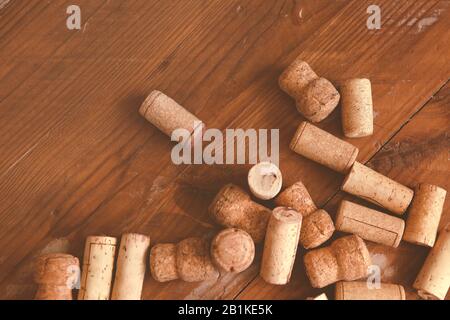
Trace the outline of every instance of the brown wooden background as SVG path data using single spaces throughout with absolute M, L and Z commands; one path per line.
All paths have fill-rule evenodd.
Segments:
M 368 77 L 372 82 L 375 113 L 375 135 L 350 141 L 361 149 L 358 160 L 412 188 L 417 182 L 430 182 L 450 190 L 450 109 L 450 1 L 400 0 L 349 1 L 345 0 L 175 1 L 120 1 L 80 0 L 74 1 L 0 0 L 0 299 L 32 299 L 35 289 L 31 278 L 33 257 L 44 252 L 67 251 L 80 257 L 86 236 L 96 234 L 118 236 L 129 231 L 150 234 L 153 243 L 178 241 L 189 236 L 212 235 L 219 229 L 207 215 L 207 206 L 221 186 L 230 181 L 245 187 L 248 166 L 175 166 L 170 161 L 171 141 L 137 114 L 144 97 L 153 89 L 162 90 L 201 118 L 211 128 L 280 128 L 280 164 L 286 186 L 303 179 L 317 205 L 324 206 L 333 214 L 341 194 L 338 190 L 344 177 L 289 151 L 288 144 L 301 119 L 292 100 L 277 87 L 277 79 L 281 71 L 298 55 L 308 61 L 317 72 L 337 84 L 348 77 Z M 187 298 L 196 299 L 302 299 L 322 291 L 310 289 L 301 261 L 304 250 L 300 250 L 291 282 L 288 286 L 268 286 L 258 276 L 258 261 L 248 270 L 238 275 L 224 274 L 218 281 L 190 284 L 177 281 L 159 285 L 147 275 L 143 295 L 145 299 Z M 429 250 L 403 242 L 397 249 L 370 244 L 373 261 L 382 267 L 383 281 L 399 283 L 410 287 Z M 82 30 L 67 30 L 66 25 L 66 7 L 78 3 L 82 14 Z M 378 3 L 382 11 L 382 30 L 366 29 L 367 6 Z M 319 126 L 342 137 L 338 109 Z M 448 198 L 440 227 L 450 220 Z

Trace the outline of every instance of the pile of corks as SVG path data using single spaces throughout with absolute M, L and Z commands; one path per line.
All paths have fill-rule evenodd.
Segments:
M 220 272 L 240 273 L 252 264 L 255 254 L 255 244 L 264 243 L 260 275 L 267 283 L 278 285 L 288 284 L 291 276 L 299 244 L 309 250 L 302 259 L 312 288 L 323 288 L 335 283 L 335 300 L 364 299 L 405 299 L 405 289 L 399 284 L 382 283 L 373 289 L 363 279 L 368 276 L 372 261 L 364 240 L 396 248 L 402 239 L 411 243 L 432 248 L 413 285 L 419 296 L 425 299 L 444 299 L 450 285 L 450 227 L 444 228 L 437 237 L 439 223 L 447 191 L 437 186 L 424 183 L 418 184 L 414 191 L 356 161 L 358 148 L 311 124 L 325 119 L 336 107 L 341 99 L 342 124 L 344 135 L 349 138 L 365 137 L 373 134 L 373 111 L 371 85 L 369 79 L 352 79 L 344 82 L 339 93 L 330 81 L 317 75 L 306 62 L 296 59 L 279 77 L 280 88 L 294 98 L 299 112 L 309 121 L 300 124 L 289 146 L 296 153 L 345 175 L 341 190 L 388 210 L 390 214 L 345 200 L 341 202 L 334 221 L 326 211 L 317 207 L 303 183 L 299 181 L 282 191 L 282 174 L 274 163 L 261 162 L 253 166 L 248 173 L 248 184 L 251 192 L 257 199 L 268 200 L 273 199 L 277 207 L 272 210 L 256 202 L 240 187 L 230 184 L 223 186 L 209 207 L 210 214 L 223 229 L 210 241 L 203 238 L 191 237 L 177 243 L 160 243 L 153 246 L 148 257 L 150 237 L 138 234 L 124 234 L 121 239 L 114 269 L 117 241 L 115 237 L 97 236 L 88 237 L 85 246 L 78 299 L 140 299 L 147 262 L 153 279 L 160 282 L 176 280 L 194 282 L 217 278 Z M 72 291 L 78 279 L 78 258 L 67 254 L 48 254 L 37 258 L 35 277 L 38 288 L 35 299 L 72 299 Z M 138 112 L 168 136 L 177 128 L 183 128 L 194 134 L 200 120 L 172 99 L 159 91 L 153 91 L 144 102 Z M 318 248 L 333 236 L 335 230 L 351 234 L 336 239 L 328 246 Z M 406 223 L 400 217 L 410 208 Z M 314 299 L 328 299 L 322 294 Z

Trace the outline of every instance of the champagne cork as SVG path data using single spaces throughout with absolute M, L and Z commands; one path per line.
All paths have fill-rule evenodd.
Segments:
M 342 96 L 341 111 L 343 130 L 346 137 L 352 138 L 365 137 L 373 134 L 373 110 L 371 86 L 370 80 L 366 79 L 351 79 L 344 82 L 340 91 Z
M 317 210 L 317 208 L 312 199 L 308 191 L 302 182 L 299 181 L 287 188 L 281 193 L 277 197 L 274 202 L 279 206 L 283 206 L 292 208 L 301 214 L 305 217 L 310 214 Z
M 378 288 L 373 284 L 365 282 L 356 282 L 337 282 L 335 290 L 335 299 L 338 300 L 406 300 L 406 295 L 403 286 L 395 284 L 380 283 Z
M 78 300 L 109 300 L 110 296 L 112 278 L 116 245 L 117 239 L 113 237 L 99 236 L 89 236 L 86 241 L 84 253 L 83 262 L 81 281 L 81 285 L 78 296 Z
M 325 210 L 320 209 L 303 218 L 302 227 L 300 237 L 300 241 L 302 245 L 305 249 L 310 249 L 315 248 L 319 246 L 331 238 L 335 230 L 333 221 L 331 217 Z
M 289 282 L 294 264 L 299 240 L 302 220 L 302 215 L 295 210 L 285 207 L 276 207 L 273 211 L 268 224 L 266 238 L 265 238 L 263 254 L 260 272 L 260 276 L 268 283 L 278 285 L 282 285 Z
M 209 253 L 209 243 L 205 240 L 201 238 L 192 237 L 183 240 L 177 244 L 158 244 L 151 249 L 150 256 L 150 268 L 152 276 L 156 281 L 163 282 L 179 279 L 188 282 L 196 282 L 216 278 L 218 277 L 218 272 L 212 263 Z
M 377 172 L 356 161 L 345 179 L 341 188 L 344 191 L 378 205 L 396 214 L 401 215 L 406 211 L 413 197 L 414 192 L 409 188 Z
M 307 252 L 304 257 L 304 261 L 306 273 L 311 283 L 312 287 L 317 288 L 322 288 L 338 281 L 344 280 L 351 281 L 360 279 L 368 275 L 368 268 L 371 264 L 371 259 L 367 248 L 363 240 L 356 235 L 350 235 L 338 239 L 333 242 L 331 246 L 317 249 Z
M 336 107 L 339 101 L 340 96 L 338 92 L 331 82 L 324 78 L 318 77 L 317 75 L 306 62 L 296 58 L 291 65 L 289 65 L 279 78 L 279 85 L 281 89 L 295 99 L 297 109 L 304 117 L 313 122 L 319 122 L 326 118 Z
M 414 283 L 413 287 L 418 291 L 418 295 L 424 299 L 443 300 L 445 297 L 450 286 L 450 224 L 447 228 L 440 232 L 435 245 L 431 250 Z
M 307 122 L 302 122 L 299 126 L 291 142 L 290 147 L 293 151 L 311 160 L 321 164 L 335 171 L 342 173 L 347 173 L 354 163 L 359 151 L 358 148 Z
M 243 230 L 250 234 L 255 243 L 260 243 L 264 238 L 268 220 L 271 214 L 271 210 L 251 200 L 249 195 L 240 188 L 232 184 L 228 184 L 223 187 L 216 196 L 209 208 L 210 213 L 220 225 L 230 228 L 235 228 Z
M 394 247 L 398 247 L 403 235 L 405 224 L 404 220 L 386 214 L 379 211 L 368 208 L 349 201 L 343 200 L 339 206 L 336 218 L 336 229 L 339 231 L 355 234 L 366 240 L 385 245 Z
M 118 255 L 115 279 L 111 299 L 114 300 L 140 300 L 141 296 L 146 267 L 147 253 L 150 243 L 150 238 L 144 235 L 131 233 L 122 235 Z
M 171 137 L 173 131 L 180 128 L 185 129 L 192 134 L 203 131 L 196 128 L 203 129 L 203 123 L 195 116 L 175 101 L 160 91 L 153 90 L 145 100 L 139 109 L 139 113 L 160 130 L 168 136 Z
M 260 199 L 264 200 L 268 200 L 274 198 L 278 194 L 281 189 L 282 185 L 282 175 L 279 169 L 275 164 L 268 162 L 262 162 L 255 165 L 249 170 L 248 177 L 248 183 L 250 190 L 254 196 Z
M 218 233 L 214 238 L 211 244 L 211 257 L 213 262 L 218 268 L 227 272 L 238 273 L 244 271 L 250 266 L 254 259 L 255 253 L 255 246 L 253 240 L 249 234 L 245 231 L 233 228 L 228 228 Z
M 431 247 L 434 245 L 438 229 L 439 223 L 443 209 L 446 195 L 446 190 L 434 185 L 426 184 L 419 184 L 415 189 L 414 195 L 407 220 L 405 232 L 403 238 L 406 241 L 416 244 Z
M 38 289 L 35 295 L 35 300 L 72 300 L 72 290 L 75 286 L 79 278 L 79 263 L 78 258 L 68 254 L 56 253 L 40 255 L 36 260 L 35 263 L 34 279 L 36 284 L 38 284 Z

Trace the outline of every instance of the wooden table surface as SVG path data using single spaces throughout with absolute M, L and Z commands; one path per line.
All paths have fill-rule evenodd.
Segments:
M 366 77 L 371 80 L 374 100 L 375 131 L 372 137 L 347 140 L 360 148 L 359 161 L 410 187 L 424 181 L 450 189 L 450 84 L 450 1 L 423 0 L 373 1 L 322 0 L 156 1 L 80 0 L 74 1 L 0 0 L 0 299 L 31 299 L 36 289 L 32 280 L 33 258 L 41 253 L 63 251 L 81 257 L 85 239 L 89 235 L 105 234 L 119 237 L 125 231 L 149 234 L 153 243 L 174 242 L 190 236 L 211 236 L 220 229 L 208 215 L 207 208 L 217 191 L 226 183 L 233 182 L 245 188 L 248 165 L 174 165 L 169 157 L 173 143 L 136 112 L 147 94 L 155 88 L 165 92 L 200 118 L 211 128 L 280 128 L 280 165 L 286 187 L 298 180 L 304 181 L 316 203 L 334 215 L 338 201 L 345 195 L 338 191 L 344 177 L 289 151 L 289 142 L 302 118 L 295 108 L 294 101 L 278 88 L 277 79 L 282 70 L 298 55 L 309 62 L 316 72 L 339 86 L 342 80 L 353 77 Z M 224 274 L 216 281 L 197 283 L 174 282 L 159 284 L 146 275 L 143 299 L 301 299 L 323 292 L 310 287 L 301 262 L 305 249 L 300 249 L 289 286 L 274 286 L 264 283 L 258 276 L 261 247 L 253 267 L 238 275 Z M 403 242 L 397 249 L 369 243 L 373 261 L 381 267 L 383 281 L 404 284 L 408 292 L 429 250 Z M 72 3 L 81 7 L 81 30 L 68 30 L 66 9 Z M 367 8 L 371 3 L 381 7 L 381 30 L 367 30 Z M 318 125 L 342 138 L 339 110 Z M 450 202 L 447 198 L 440 228 L 450 221 Z M 332 285 L 324 291 L 332 296 Z

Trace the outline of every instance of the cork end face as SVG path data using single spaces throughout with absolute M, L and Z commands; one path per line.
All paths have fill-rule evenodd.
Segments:
M 308 122 L 304 121 L 302 122 L 301 122 L 296 131 L 290 143 L 290 149 L 295 152 L 296 152 L 296 148 L 297 144 L 301 137 L 303 133 L 303 132 L 308 124 Z
M 250 170 L 248 174 L 248 183 L 251 191 L 253 195 L 260 199 L 264 200 L 268 200 L 274 198 L 278 194 L 281 189 L 282 185 L 282 176 L 281 172 L 278 167 L 274 164 L 269 162 L 262 162 L 253 166 Z
M 307 216 L 303 220 L 302 229 L 300 235 L 300 241 L 305 249 L 312 249 L 317 247 L 329 240 L 335 231 L 335 227 L 333 221 L 331 217 L 325 210 L 320 209 Z
M 442 299 L 424 290 L 418 290 L 417 293 L 422 299 L 427 300 L 443 300 L 443 297 Z
M 160 96 L 165 95 L 161 92 L 156 90 L 153 90 L 147 97 L 142 104 L 139 109 L 139 112 L 141 116 L 146 117 L 146 115 L 148 111 L 153 105 L 154 101 Z
M 302 215 L 295 210 L 291 208 L 285 207 L 276 207 L 272 212 L 272 217 L 277 220 L 284 223 L 289 224 L 297 224 L 302 222 Z

